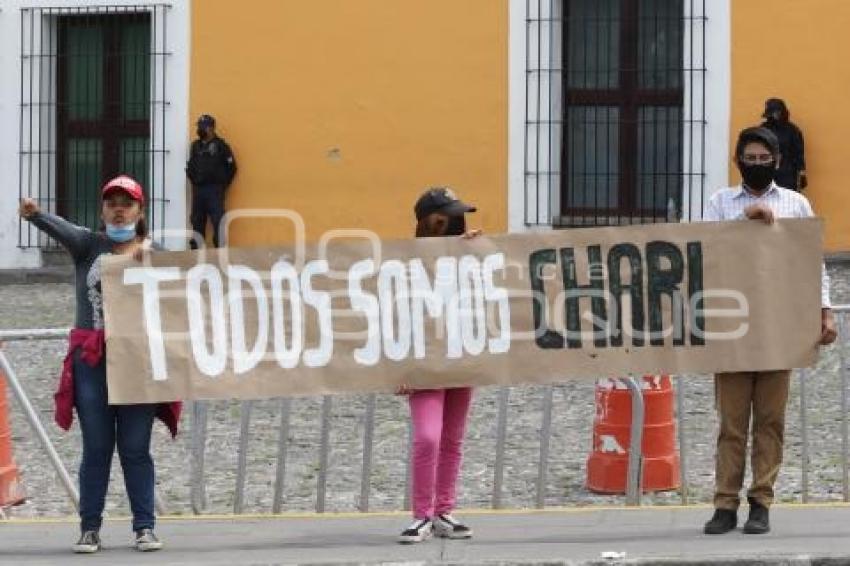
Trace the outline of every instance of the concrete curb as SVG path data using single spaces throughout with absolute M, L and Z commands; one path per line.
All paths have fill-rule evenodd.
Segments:
M 435 564 L 442 566 L 671 566 L 675 565 L 684 566 L 843 566 L 850 565 L 850 556 L 816 556 L 800 555 L 796 556 L 763 556 L 756 558 L 731 558 L 727 556 L 692 558 L 647 558 L 616 560 L 597 559 L 591 560 L 550 560 L 530 561 L 502 560 L 486 561 L 395 561 L 365 562 L 328 562 L 319 564 L 310 562 L 310 566 L 425 566 Z
M 681 565 L 686 566 L 834 566 L 850 564 L 850 556 L 844 557 L 823 557 L 800 555 L 796 556 L 770 556 L 733 558 L 720 556 L 716 557 L 704 557 L 692 559 L 684 558 L 677 558 L 657 559 L 651 558 L 616 561 L 600 560 L 585 561 L 573 563 L 569 566 L 604 566 L 620 565 L 661 566 Z

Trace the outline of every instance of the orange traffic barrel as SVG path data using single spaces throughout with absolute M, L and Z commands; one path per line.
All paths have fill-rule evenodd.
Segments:
M 9 415 L 9 406 L 5 376 L 0 373 L 0 507 L 6 507 L 20 504 L 26 501 L 22 483 L 20 482 L 18 470 L 13 460 L 12 449 L 12 439 Z
M 594 419 L 592 451 L 587 461 L 587 488 L 597 493 L 614 494 L 625 493 L 631 435 L 632 404 L 630 391 L 619 380 L 606 379 L 598 381 L 595 394 L 596 414 Z M 674 393 L 669 375 L 656 376 L 646 376 L 640 381 L 645 405 L 645 416 L 642 443 L 643 469 L 641 491 L 661 491 L 677 489 L 680 485 L 680 464 L 675 442 Z

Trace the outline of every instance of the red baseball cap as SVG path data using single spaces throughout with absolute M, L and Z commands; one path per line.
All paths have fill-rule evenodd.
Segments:
M 103 187 L 102 192 L 102 197 L 105 198 L 110 193 L 116 191 L 122 191 L 129 195 L 132 199 L 137 201 L 143 206 L 145 201 L 143 187 L 134 179 L 126 175 L 120 175 L 108 181 Z

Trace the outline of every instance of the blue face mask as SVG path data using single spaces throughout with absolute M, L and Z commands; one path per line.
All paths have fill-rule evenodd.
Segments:
M 122 226 L 120 225 L 106 224 L 106 233 L 108 238 L 113 241 L 119 243 L 125 243 L 136 237 L 136 222 Z

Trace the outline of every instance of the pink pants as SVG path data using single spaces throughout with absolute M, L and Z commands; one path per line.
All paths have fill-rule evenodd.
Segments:
M 413 424 L 412 472 L 413 478 L 412 494 L 414 518 L 423 519 L 452 511 L 456 498 L 456 483 L 462 459 L 462 446 L 472 394 L 471 387 L 434 390 L 418 390 L 408 396 Z

